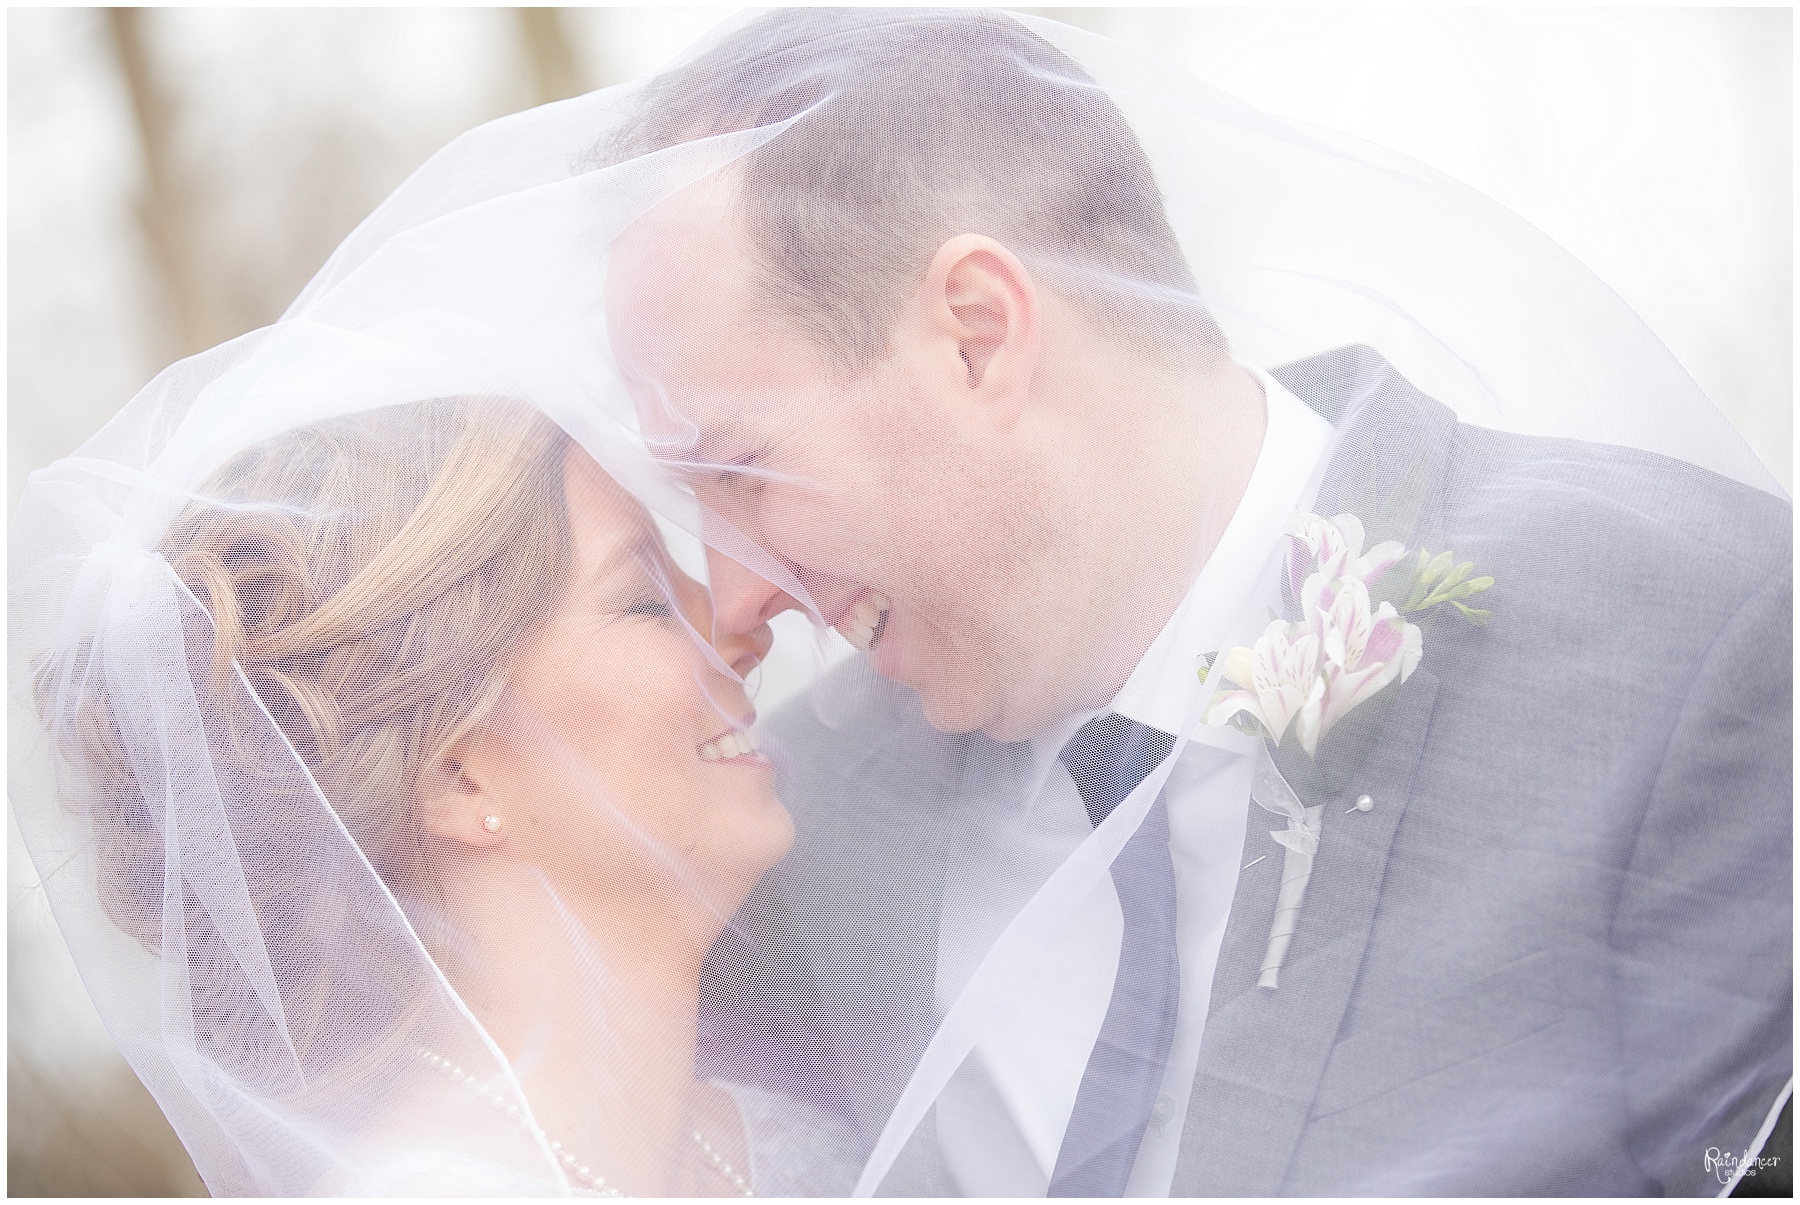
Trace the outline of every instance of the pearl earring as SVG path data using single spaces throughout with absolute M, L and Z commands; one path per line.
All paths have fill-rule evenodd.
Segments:
M 502 824 L 501 819 L 496 815 L 491 814 L 484 817 L 482 822 L 482 826 L 489 834 L 494 834 L 500 831 Z

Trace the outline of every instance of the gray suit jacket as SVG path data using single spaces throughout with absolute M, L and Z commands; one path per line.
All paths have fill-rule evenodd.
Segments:
M 1330 780 L 1295 783 L 1309 803 L 1326 802 L 1324 837 L 1279 991 L 1255 987 L 1283 861 L 1271 856 L 1241 874 L 1219 962 L 1173 1190 L 1178 1195 L 1717 1193 L 1706 1150 L 1742 1150 L 1791 1073 L 1791 508 L 1680 462 L 1626 449 L 1513 436 L 1462 425 L 1366 348 L 1344 348 L 1274 374 L 1342 431 L 1318 510 L 1354 510 L 1379 538 L 1456 553 L 1498 582 L 1482 600 L 1496 618 L 1484 629 L 1431 613 L 1424 662 L 1339 748 Z M 796 704 L 773 722 L 783 797 L 797 819 L 796 849 L 759 890 L 710 962 L 703 1048 L 711 1070 L 784 1088 L 841 1110 L 872 1144 L 934 1025 L 940 879 L 970 785 L 1008 774 L 1019 753 L 977 736 L 946 736 L 929 728 L 912 697 L 854 663 L 823 683 L 829 705 Z M 951 1194 L 928 1117 L 883 1187 L 892 1194 Z M 1245 849 L 1273 852 L 1271 816 L 1251 808 Z M 1349 801 L 1366 792 L 1375 808 L 1346 816 Z

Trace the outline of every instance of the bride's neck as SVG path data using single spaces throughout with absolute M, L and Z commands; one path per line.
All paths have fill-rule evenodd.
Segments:
M 685 1151 L 694 1083 L 699 970 L 719 925 L 688 902 L 624 892 L 598 896 L 555 890 L 537 869 L 492 861 L 457 876 L 450 903 L 458 932 L 447 959 L 456 987 L 513 1065 L 538 1121 L 553 1138 L 629 1196 L 661 1192 Z

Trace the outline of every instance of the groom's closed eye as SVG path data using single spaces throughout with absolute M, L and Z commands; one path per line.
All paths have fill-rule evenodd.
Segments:
M 732 420 L 702 434 L 694 440 L 682 460 L 665 458 L 663 463 L 692 487 L 702 486 L 725 487 L 747 478 L 754 481 L 757 475 L 748 472 L 761 464 L 768 450 L 751 429 L 740 421 Z
M 758 466 L 763 455 L 760 450 L 741 454 L 733 458 L 711 475 L 715 484 L 723 488 L 755 488 L 761 485 L 761 476 L 747 471 Z
M 709 438 L 697 442 L 684 460 L 678 462 L 664 461 L 680 475 L 691 482 L 722 483 L 758 465 L 767 449 L 761 445 L 746 447 L 748 440 L 738 439 Z
M 759 456 L 755 453 L 744 454 L 727 461 L 695 453 L 684 459 L 660 458 L 661 465 L 677 482 L 694 492 L 729 489 L 744 476 L 746 470 L 754 467 Z

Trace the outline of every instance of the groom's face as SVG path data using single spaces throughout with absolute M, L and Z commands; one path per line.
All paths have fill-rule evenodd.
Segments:
M 608 331 L 614 353 L 634 393 L 646 434 L 666 463 L 690 483 L 720 529 L 707 533 L 716 622 L 727 631 L 752 631 L 786 608 L 810 609 L 869 655 L 876 670 L 917 690 L 928 718 L 942 730 L 1007 732 L 1007 695 L 1018 683 L 1029 599 L 1016 578 L 1022 556 L 995 556 L 1020 495 L 1004 461 L 946 416 L 933 397 L 933 369 L 909 359 L 904 345 L 846 386 L 826 372 L 811 344 L 756 302 L 751 258 L 723 186 L 701 185 L 665 203 L 615 244 L 608 275 Z

